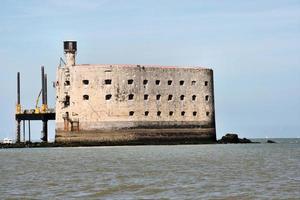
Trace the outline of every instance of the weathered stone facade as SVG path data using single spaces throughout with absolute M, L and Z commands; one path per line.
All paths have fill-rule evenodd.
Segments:
M 56 87 L 57 92 L 56 111 L 56 142 L 93 142 L 107 144 L 126 144 L 191 143 L 212 142 L 216 141 L 213 78 L 213 71 L 209 69 L 196 67 L 192 68 L 137 65 L 77 65 L 73 64 L 58 68 Z

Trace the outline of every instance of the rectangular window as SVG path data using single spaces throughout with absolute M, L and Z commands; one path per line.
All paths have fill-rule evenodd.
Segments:
M 129 94 L 128 99 L 129 100 L 133 100 L 134 96 L 133 94 Z
M 161 96 L 159 93 L 156 97 L 156 100 L 160 100 Z
M 106 85 L 110 85 L 112 82 L 112 80 L 110 79 L 106 79 L 105 82 Z
M 147 94 L 144 95 L 144 100 L 148 100 L 149 95 Z
M 206 102 L 207 101 L 209 101 L 209 96 L 207 94 L 205 97 Z
M 133 84 L 133 79 L 129 79 L 128 82 L 128 84 Z
M 70 105 L 70 96 L 68 95 L 65 96 L 64 106 L 66 107 Z
M 71 85 L 70 84 L 70 81 L 66 80 L 68 81 L 65 81 L 64 85 L 67 86 Z
M 182 100 L 183 101 L 185 97 L 186 96 L 182 95 L 180 96 L 180 100 Z
M 112 96 L 111 94 L 107 94 L 105 97 L 106 100 L 110 100 Z
M 89 84 L 89 80 L 82 80 L 82 81 L 84 85 L 88 85 Z
M 208 81 L 205 81 L 204 84 L 206 86 L 208 86 Z
M 83 100 L 89 100 L 89 95 L 83 95 Z

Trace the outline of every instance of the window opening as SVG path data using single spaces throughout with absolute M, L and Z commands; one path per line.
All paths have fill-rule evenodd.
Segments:
M 65 96 L 64 106 L 66 107 L 70 105 L 70 96 L 68 95 Z
M 156 100 L 160 100 L 161 96 L 159 93 L 156 97 Z
M 89 95 L 83 95 L 83 100 L 89 100 Z
M 157 116 L 161 116 L 161 111 L 158 111 L 157 114 Z
M 70 81 L 65 81 L 64 84 L 65 86 L 69 86 L 70 85 Z
M 82 82 L 84 85 L 88 85 L 89 84 L 89 80 L 82 80 Z
M 205 97 L 206 102 L 207 101 L 209 101 L 209 96 L 207 94 Z
M 128 84 L 133 84 L 133 79 L 129 79 L 128 82 Z
M 134 96 L 133 94 L 129 94 L 128 99 L 129 100 L 133 100 Z
M 112 96 L 111 94 L 107 94 L 105 97 L 106 100 L 110 100 Z
M 149 95 L 147 94 L 144 95 L 144 100 L 148 100 Z
M 110 79 L 106 79 L 105 82 L 106 85 L 110 85 L 112 82 L 112 80 Z
M 185 97 L 186 96 L 182 95 L 180 96 L 180 100 L 182 100 L 183 101 Z

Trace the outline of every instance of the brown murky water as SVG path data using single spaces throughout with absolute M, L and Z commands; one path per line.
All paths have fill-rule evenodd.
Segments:
M 130 199 L 300 199 L 300 140 L 293 139 L 291 144 L 286 140 L 282 143 L 272 144 L 208 145 L 150 146 L 109 147 L 72 148 L 11 149 L 0 149 L 0 199 Z

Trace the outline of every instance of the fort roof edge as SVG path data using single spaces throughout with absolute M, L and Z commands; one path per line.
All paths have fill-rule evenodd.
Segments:
M 73 67 L 84 67 L 88 66 L 95 67 L 137 67 L 154 68 L 171 69 L 191 69 L 208 70 L 213 70 L 212 68 L 201 66 L 187 66 L 189 65 L 184 66 L 168 65 L 149 64 L 77 64 Z

